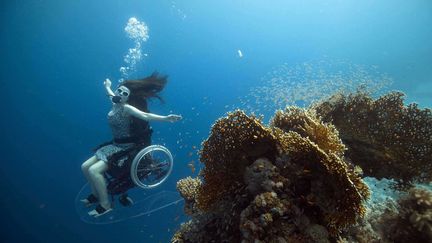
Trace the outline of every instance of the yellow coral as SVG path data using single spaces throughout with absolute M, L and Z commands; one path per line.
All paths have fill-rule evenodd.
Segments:
M 427 207 L 432 208 L 432 194 L 431 192 L 424 189 L 411 189 L 410 192 L 411 196 L 416 200 L 416 204 L 421 207 Z
M 189 221 L 181 224 L 180 229 L 177 231 L 176 231 L 171 240 L 172 243 L 180 243 L 189 242 L 186 238 L 187 238 L 187 234 L 192 231 L 193 231 L 193 224 L 192 220 Z
M 339 156 L 344 154 L 345 146 L 339 137 L 339 134 L 334 125 L 324 123 L 318 118 L 313 109 L 308 110 L 292 106 L 287 108 L 283 111 L 277 111 L 271 122 L 271 126 L 279 128 L 286 132 L 291 131 L 295 131 L 304 137 L 308 137 L 311 141 L 315 143 L 323 150 L 327 153 L 334 153 Z
M 188 201 L 194 201 L 198 191 L 202 184 L 201 180 L 198 178 L 193 178 L 189 176 L 183 179 L 182 179 L 177 182 L 177 189 L 180 193 L 183 198 Z
M 264 208 L 266 207 L 270 208 L 278 206 L 280 206 L 281 205 L 277 205 L 280 203 L 276 193 L 274 192 L 266 192 L 256 196 L 253 203 L 256 207 L 260 208 Z
M 186 214 L 191 215 L 197 211 L 196 206 L 197 202 L 196 197 L 197 196 L 201 186 L 202 186 L 202 181 L 198 178 L 193 178 L 189 177 L 182 179 L 177 182 L 177 190 L 179 191 L 181 196 L 185 199 L 185 203 L 184 210 Z

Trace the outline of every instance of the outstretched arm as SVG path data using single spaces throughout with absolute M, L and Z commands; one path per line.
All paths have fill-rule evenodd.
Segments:
M 114 92 L 111 89 L 111 81 L 108 79 L 107 78 L 104 82 L 104 85 L 108 96 L 115 96 Z
M 163 116 L 151 113 L 147 113 L 140 110 L 133 106 L 126 104 L 124 106 L 126 112 L 127 112 L 131 115 L 143 120 L 150 121 L 166 121 L 173 122 L 178 121 L 182 119 L 182 116 L 178 115 L 171 114 L 167 116 Z

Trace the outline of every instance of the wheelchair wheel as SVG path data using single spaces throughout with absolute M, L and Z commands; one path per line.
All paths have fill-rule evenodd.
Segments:
M 159 145 L 150 145 L 139 152 L 135 157 L 132 163 L 130 172 L 132 180 L 136 186 L 146 189 L 157 187 L 161 184 L 167 179 L 171 172 L 173 167 L 173 158 L 170 152 L 166 147 Z

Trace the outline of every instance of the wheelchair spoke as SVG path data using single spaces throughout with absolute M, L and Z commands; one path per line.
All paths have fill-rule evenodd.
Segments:
M 146 168 L 142 169 L 138 169 L 137 172 L 141 173 L 140 172 L 148 171 L 152 171 L 150 169 Z
M 136 176 L 137 177 L 133 178 L 135 184 L 141 187 L 153 187 L 158 185 L 164 181 L 171 171 L 172 165 L 172 157 L 170 153 L 165 149 L 160 149 L 160 147 L 155 146 L 155 149 L 149 149 L 147 151 L 134 161 L 135 165 L 133 169 Z

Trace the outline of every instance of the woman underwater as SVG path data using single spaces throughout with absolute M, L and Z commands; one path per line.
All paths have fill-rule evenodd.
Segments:
M 164 121 L 173 122 L 181 120 L 182 116 L 172 114 L 164 116 L 149 113 L 147 107 L 147 99 L 155 97 L 162 100 L 158 93 L 162 91 L 166 84 L 167 80 L 166 76 L 160 76 L 155 72 L 150 76 L 143 79 L 123 81 L 114 93 L 111 89 L 111 81 L 107 78 L 104 83 L 107 93 L 113 104 L 112 108 L 108 114 L 108 120 L 113 136 L 113 141 L 102 145 L 96 150 L 95 155 L 90 158 L 82 164 L 81 168 L 90 185 L 92 192 L 86 199 L 80 200 L 87 205 L 99 203 L 94 210 L 90 211 L 89 215 L 97 217 L 107 213 L 113 209 L 108 196 L 107 185 L 104 174 L 108 169 L 118 162 L 114 155 L 120 152 L 129 150 L 138 146 L 148 146 L 151 142 L 151 129 L 149 125 L 149 121 Z

